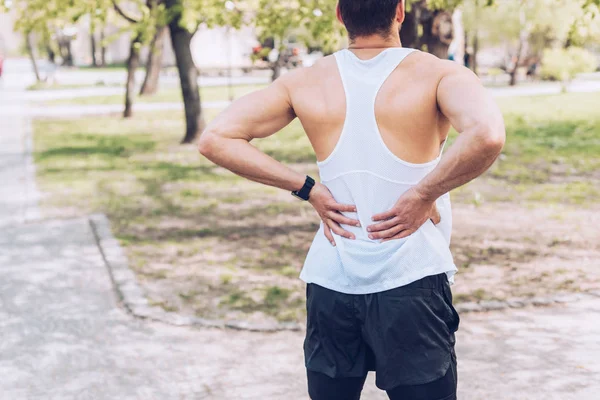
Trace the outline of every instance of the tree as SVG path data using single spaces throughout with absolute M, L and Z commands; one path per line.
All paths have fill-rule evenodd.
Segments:
M 14 0 L 9 2 L 0 0 L 0 9 L 9 7 L 16 13 L 15 29 L 23 34 L 26 39 L 26 47 L 32 61 L 34 71 L 38 71 L 35 52 L 38 46 L 42 44 L 48 53 L 49 58 L 53 60 L 57 51 L 61 56 L 65 64 L 72 65 L 73 59 L 71 48 L 71 42 L 73 38 L 74 25 L 84 16 L 90 15 L 93 19 L 94 15 L 102 15 L 107 8 L 108 0 Z M 37 79 L 41 79 L 40 72 L 36 72 Z
M 196 137 L 205 126 L 202 113 L 198 83 L 198 72 L 193 60 L 190 46 L 193 33 L 184 26 L 183 11 L 183 6 L 180 0 L 166 0 L 166 6 L 170 14 L 170 21 L 168 25 L 173 49 L 175 54 L 176 61 L 180 82 L 186 121 L 186 131 L 181 143 L 192 143 Z
M 469 31 L 478 33 L 473 39 L 473 43 L 480 41 L 488 45 L 506 45 L 507 55 L 506 70 L 510 76 L 510 84 L 515 86 L 519 69 L 523 64 L 536 63 L 541 59 L 544 49 L 555 46 L 563 46 L 572 34 L 574 25 L 580 27 L 584 18 L 596 4 L 586 4 L 587 0 L 496 0 L 492 2 L 485 0 L 465 0 L 463 5 L 465 25 Z M 592 25 L 590 19 L 587 24 Z
M 90 8 L 85 11 L 89 18 L 89 28 L 92 62 L 92 66 L 97 67 L 101 65 L 104 66 L 105 62 L 105 57 L 106 45 L 104 37 L 104 32 L 108 17 L 108 12 L 111 7 L 110 0 L 95 0 L 87 3 Z M 100 46 L 100 60 L 98 60 L 98 46 Z M 99 40 L 97 34 L 99 31 Z
M 37 63 L 37 57 L 36 50 L 38 46 L 36 38 L 48 38 L 59 29 L 68 23 L 73 21 L 74 15 L 72 5 L 68 4 L 67 0 L 16 0 L 9 3 L 5 2 L 0 3 L 0 8 L 6 8 L 10 7 L 15 13 L 17 17 L 14 27 L 17 31 L 21 32 L 25 38 L 26 49 L 31 60 L 33 69 L 38 83 L 42 80 Z
M 567 48 L 571 46 L 583 46 L 587 43 L 600 43 L 600 24 L 599 20 L 600 16 L 600 0 L 598 0 L 585 2 L 580 14 L 572 24 L 566 41 L 563 47 Z
M 158 26 L 156 30 L 155 34 L 150 44 L 149 49 L 148 58 L 146 64 L 146 74 L 140 90 L 140 95 L 150 95 L 155 94 L 158 89 L 158 83 L 162 66 L 164 41 L 168 28 L 165 26 Z
M 181 143 L 192 143 L 205 126 L 202 112 L 198 82 L 198 71 L 194 63 L 190 46 L 193 35 L 197 30 L 199 26 L 203 24 L 209 27 L 218 26 L 240 27 L 244 13 L 244 3 L 235 3 L 229 0 L 192 0 L 184 5 L 183 0 L 165 0 L 169 29 L 180 81 L 186 121 L 186 131 Z
M 326 42 L 338 40 L 341 26 L 336 23 L 336 15 L 335 10 L 338 0 L 283 0 L 279 1 L 259 0 L 254 0 L 255 16 L 254 22 L 260 38 L 273 37 L 280 56 L 285 48 L 285 40 L 299 29 L 309 33 L 308 37 L 323 38 Z M 447 58 L 448 48 L 453 38 L 452 12 L 463 0 L 407 0 L 406 17 L 400 32 L 401 38 L 404 46 L 417 48 L 425 50 L 442 58 Z M 281 66 L 279 60 L 273 64 L 273 77 L 277 78 Z
M 461 2 L 461 0 L 413 0 L 407 2 L 406 16 L 401 28 L 400 33 L 401 39 L 404 46 L 416 48 L 427 51 L 443 59 L 448 58 L 448 49 L 453 39 L 453 31 L 452 12 Z
M 125 105 L 123 113 L 124 118 L 128 118 L 132 116 L 133 112 L 132 108 L 135 94 L 135 74 L 140 63 L 140 51 L 142 46 L 149 38 L 153 36 L 157 26 L 164 24 L 166 16 L 164 5 L 157 0 L 149 0 L 144 3 L 139 2 L 133 4 L 128 3 L 130 9 L 135 4 L 135 10 L 127 10 L 121 7 L 118 0 L 112 0 L 112 5 L 117 14 L 130 24 L 130 28 L 132 32 L 132 36 L 127 63 L 127 74 L 125 100 Z
M 324 47 L 339 38 L 340 27 L 335 24 L 335 16 L 336 0 L 282 0 L 278 1 L 264 0 L 256 0 L 252 3 L 254 18 L 254 23 L 260 39 L 273 38 L 274 42 L 274 48 L 277 52 L 278 56 L 271 66 L 273 71 L 272 77 L 273 81 L 280 75 L 282 66 L 282 58 L 286 49 L 286 40 L 293 34 L 298 34 L 306 41 L 313 41 L 317 37 Z
M 566 92 L 568 83 L 578 74 L 583 73 L 587 73 L 595 71 L 598 66 L 598 62 L 595 56 L 591 53 L 581 48 L 571 46 L 567 49 L 563 48 L 545 49 L 543 59 L 544 61 L 541 73 L 543 78 L 561 81 L 563 92 Z

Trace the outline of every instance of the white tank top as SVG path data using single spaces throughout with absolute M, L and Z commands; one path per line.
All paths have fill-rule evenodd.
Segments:
M 388 48 L 370 60 L 361 60 L 347 49 L 334 53 L 346 95 L 346 116 L 341 135 L 332 153 L 323 162 L 317 162 L 322 183 L 330 190 L 337 202 L 356 205 L 357 213 L 344 212 L 346 216 L 360 221 L 361 227 L 342 225 L 343 228 L 353 233 L 357 239 L 352 240 L 333 234 L 336 246 L 332 246 L 324 235 L 322 222 L 310 248 L 300 275 L 301 279 L 342 293 L 357 294 L 375 293 L 405 285 L 429 275 L 447 273 L 451 283 L 456 269 L 449 248 L 452 220 L 449 195 L 445 194 L 436 201 L 442 221 L 436 226 L 429 220 L 414 233 L 406 238 L 384 242 L 369 239 L 366 227 L 372 224 L 371 216 L 389 210 L 404 192 L 415 185 L 439 164 L 443 147 L 437 159 L 421 164 L 409 163 L 395 156 L 384 143 L 379 131 L 375 116 L 375 100 L 381 86 L 406 56 L 417 50 L 404 48 Z

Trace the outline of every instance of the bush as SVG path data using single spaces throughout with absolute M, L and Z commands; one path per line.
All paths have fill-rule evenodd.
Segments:
M 541 70 L 541 75 L 542 79 L 563 81 L 564 82 L 572 80 L 577 74 L 596 71 L 598 63 L 594 55 L 583 48 L 571 47 L 566 49 L 558 48 L 544 50 L 543 63 Z

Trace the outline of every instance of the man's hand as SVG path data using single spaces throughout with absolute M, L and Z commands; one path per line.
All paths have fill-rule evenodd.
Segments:
M 316 183 L 310 193 L 309 201 L 324 222 L 324 231 L 325 235 L 332 245 L 335 246 L 335 242 L 331 232 L 332 231 L 338 235 L 351 239 L 356 239 L 353 234 L 343 229 L 340 224 L 360 226 L 359 221 L 344 216 L 340 212 L 356 212 L 356 207 L 353 205 L 345 205 L 337 203 L 328 188 L 324 185 L 320 183 Z
M 377 214 L 372 217 L 373 221 L 384 221 L 379 223 L 368 226 L 369 238 L 374 239 L 383 239 L 382 242 L 390 240 L 403 238 L 408 236 L 415 232 L 430 218 L 435 225 L 439 223 L 441 219 L 434 201 L 425 200 L 420 196 L 415 188 L 411 188 L 402 195 L 391 210 L 383 213 Z

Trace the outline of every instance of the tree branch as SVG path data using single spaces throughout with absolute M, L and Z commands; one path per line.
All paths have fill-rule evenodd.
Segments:
M 129 16 L 121 9 L 117 3 L 117 0 L 112 0 L 113 6 L 113 7 L 118 14 L 126 20 L 131 23 L 135 24 L 139 22 L 139 21 Z

